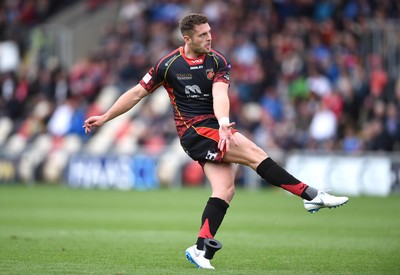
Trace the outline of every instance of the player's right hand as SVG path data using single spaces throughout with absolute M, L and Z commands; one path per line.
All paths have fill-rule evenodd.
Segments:
M 85 133 L 87 133 L 91 131 L 91 127 L 99 127 L 103 125 L 105 123 L 104 118 L 103 116 L 92 116 L 85 120 L 85 121 L 83 126 L 81 126 L 85 129 Z

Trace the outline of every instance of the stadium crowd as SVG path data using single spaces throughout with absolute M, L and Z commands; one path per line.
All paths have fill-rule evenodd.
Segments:
M 52 147 L 56 148 L 64 137 L 73 135 L 81 139 L 83 152 L 88 140 L 82 129 L 83 120 L 89 115 L 103 110 L 98 99 L 112 87 L 120 94 L 139 80 L 160 57 L 182 43 L 176 22 L 187 12 L 200 12 L 208 15 L 213 31 L 213 48 L 222 52 L 232 60 L 232 81 L 230 90 L 232 121 L 237 122 L 237 128 L 253 138 L 260 146 L 269 150 L 285 151 L 295 149 L 338 151 L 351 154 L 369 151 L 394 151 L 400 149 L 400 74 L 390 71 L 387 65 L 392 56 L 386 50 L 376 51 L 372 26 L 380 26 L 383 34 L 388 24 L 400 30 L 400 2 L 393 0 L 380 1 L 376 0 L 323 1 L 303 0 L 212 0 L 194 1 L 172 0 L 157 1 L 129 0 L 121 1 L 119 15 L 114 24 L 104 23 L 102 38 L 91 54 L 67 68 L 54 57 L 42 55 L 32 33 L 37 25 L 44 23 L 50 15 L 76 1 L 3 1 L 0 5 L 0 40 L 17 42 L 22 60 L 17 70 L 2 71 L 0 77 L 0 117 L 12 119 L 12 128 L 0 141 L 0 147 L 5 148 L 12 135 L 17 135 L 30 144 L 44 132 L 52 136 Z M 159 153 L 176 139 L 171 110 L 162 100 L 153 102 L 149 98 L 131 118 L 117 126 L 109 151 L 133 132 L 135 137 L 127 141 L 152 153 Z M 88 8 L 102 4 L 105 9 L 110 1 L 88 1 Z M 395 42 L 394 57 L 400 54 L 400 44 Z M 32 52 L 36 52 L 36 58 L 32 58 Z

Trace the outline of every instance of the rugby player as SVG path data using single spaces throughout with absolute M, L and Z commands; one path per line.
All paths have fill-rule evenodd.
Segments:
M 84 127 L 87 133 L 93 127 L 98 127 L 133 108 L 138 102 L 155 91 L 162 85 L 168 93 L 174 112 L 174 117 L 181 144 L 185 152 L 202 166 L 204 172 L 210 183 L 212 191 L 201 217 L 201 225 L 196 244 L 188 248 L 185 253 L 188 260 L 199 268 L 214 269 L 209 260 L 204 257 L 204 240 L 208 238 L 214 238 L 221 224 L 235 192 L 234 179 L 235 175 L 233 164 L 240 164 L 250 167 L 269 183 L 282 188 L 302 198 L 306 211 L 315 212 L 324 207 L 332 208 L 343 205 L 348 201 L 348 197 L 337 197 L 316 189 L 297 179 L 272 160 L 267 153 L 242 134 L 234 129 L 235 123 L 229 120 L 230 103 L 228 93 L 230 82 L 231 63 L 227 57 L 212 48 L 212 37 L 211 30 L 207 17 L 201 14 L 188 14 L 178 23 L 184 40 L 184 45 L 174 50 L 160 59 L 136 85 L 121 95 L 110 109 L 102 115 L 89 117 L 84 123 Z

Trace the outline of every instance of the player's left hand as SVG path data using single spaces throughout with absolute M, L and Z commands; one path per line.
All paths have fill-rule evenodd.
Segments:
M 232 132 L 232 128 L 235 124 L 235 122 L 231 122 L 231 123 L 225 125 L 221 125 L 219 129 L 219 135 L 220 137 L 218 145 L 219 150 L 227 152 L 232 144 L 230 143 L 232 142 L 236 145 L 238 145 L 236 140 Z

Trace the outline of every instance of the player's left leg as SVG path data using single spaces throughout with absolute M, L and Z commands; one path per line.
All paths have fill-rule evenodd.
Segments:
M 278 164 L 271 159 L 264 151 L 255 144 L 237 131 L 234 135 L 237 144 L 232 144 L 229 151 L 224 155 L 224 162 L 239 163 L 250 167 L 256 171 L 263 179 L 276 186 L 284 189 L 304 199 L 304 206 L 308 212 L 315 212 L 322 208 L 334 208 L 347 203 L 348 199 L 347 197 L 337 197 L 318 190 L 304 183 L 293 176 Z
M 230 150 L 224 155 L 224 162 L 239 163 L 250 167 L 256 171 L 260 176 L 271 184 L 284 189 L 306 200 L 311 200 L 317 196 L 318 190 L 308 185 L 297 179 L 269 157 L 267 153 L 250 140 L 237 131 L 234 135 L 237 144 L 231 144 Z

